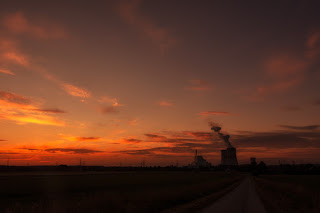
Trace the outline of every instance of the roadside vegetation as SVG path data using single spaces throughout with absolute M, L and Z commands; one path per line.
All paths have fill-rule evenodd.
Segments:
M 10 175 L 0 176 L 1 189 L 0 194 L 0 212 L 15 213 L 57 212 L 61 213 L 68 212 L 73 212 L 77 213 L 86 212 L 158 212 L 188 203 L 211 194 L 222 191 L 241 180 L 242 176 L 238 174 L 231 174 L 212 172 L 107 172 L 109 173 L 86 174 L 42 175 Z
M 267 211 L 271 213 L 320 213 L 320 175 L 262 175 L 255 178 L 257 190 L 262 200 Z

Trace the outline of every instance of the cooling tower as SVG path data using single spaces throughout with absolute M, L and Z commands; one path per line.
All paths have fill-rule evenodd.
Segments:
M 236 153 L 236 148 L 228 148 L 224 150 L 221 150 L 221 165 L 234 166 L 238 165 L 238 163 Z

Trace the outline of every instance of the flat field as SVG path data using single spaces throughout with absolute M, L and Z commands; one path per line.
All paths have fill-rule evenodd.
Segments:
M 158 212 L 184 204 L 213 193 L 221 191 L 240 181 L 243 175 L 208 172 L 111 172 L 89 173 L 75 173 L 69 172 L 65 173 L 44 174 L 38 173 L 4 174 L 0 175 L 0 182 L 1 186 L 0 195 L 0 212 L 58 212 L 60 213 L 67 212 Z
M 288 212 L 293 213 L 313 213 L 320 212 L 320 175 L 264 175 L 256 178 L 255 177 L 257 189 L 260 196 L 265 205 L 265 207 L 269 212 L 280 213 Z

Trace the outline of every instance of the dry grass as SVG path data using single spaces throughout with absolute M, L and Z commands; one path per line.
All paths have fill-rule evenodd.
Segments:
M 201 172 L 197 173 L 189 172 L 130 172 L 126 173 L 117 172 L 113 173 L 82 175 L 66 175 L 8 176 L 0 177 L 1 188 L 0 195 L 0 212 L 17 213 L 24 212 L 29 213 L 52 212 L 67 213 L 98 212 L 159 212 L 172 207 L 183 204 L 208 195 L 215 192 L 221 191 L 239 180 L 241 176 L 234 174 L 219 174 L 208 172 Z
M 320 212 L 320 184 L 319 182 L 320 176 L 316 175 L 269 175 L 271 176 L 264 175 L 266 176 L 255 177 L 257 190 L 261 198 L 264 203 L 267 210 L 271 213 L 316 213 Z

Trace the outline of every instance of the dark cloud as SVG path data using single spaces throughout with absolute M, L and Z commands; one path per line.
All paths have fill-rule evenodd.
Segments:
M 300 107 L 294 106 L 287 106 L 280 108 L 284 111 L 299 111 L 304 110 Z
M 138 143 L 142 142 L 142 140 L 133 138 L 129 138 L 121 140 L 126 143 Z
M 76 137 L 76 140 L 81 141 L 90 141 L 102 139 L 99 137 Z
M 104 151 L 100 151 L 88 149 L 84 149 L 68 148 L 53 148 L 49 149 L 45 149 L 44 151 L 51 152 L 49 153 L 64 152 L 76 154 L 87 154 L 100 153 Z
M 44 109 L 38 108 L 40 109 L 33 109 L 33 111 L 35 111 L 47 113 L 65 113 L 67 112 L 56 108 L 42 108 Z
M 118 113 L 119 111 L 117 107 L 112 106 L 108 106 L 106 107 L 102 107 L 100 108 L 100 112 L 104 114 L 114 113 Z
M 157 138 L 164 137 L 156 134 L 146 134 L 144 135 L 150 138 Z
M 320 104 L 320 98 L 318 99 L 316 99 L 313 103 L 313 105 L 315 105 L 319 106 Z
M 319 128 L 319 125 L 313 125 L 303 126 L 299 126 L 283 125 L 279 125 L 280 127 L 293 130 L 315 130 Z
M 276 131 L 272 132 L 248 132 L 247 134 L 239 135 L 235 135 L 231 136 L 236 147 L 256 147 L 279 148 L 297 148 L 316 147 L 320 147 L 320 132 L 300 131 Z
M 200 115 L 205 116 L 216 115 L 232 115 L 232 113 L 221 111 L 203 111 L 197 114 Z
M 234 146 L 240 149 L 249 151 L 250 152 L 258 152 L 262 148 L 271 149 L 269 150 L 278 149 L 303 148 L 320 148 L 320 131 L 309 131 L 308 128 L 297 131 L 281 131 L 259 132 L 242 131 L 235 134 L 231 135 L 230 139 Z M 186 137 L 175 138 L 171 138 L 170 135 L 150 134 L 146 134 L 144 135 L 152 139 L 157 139 L 156 142 L 164 142 L 166 143 L 171 142 L 170 146 L 162 146 L 153 148 L 134 150 L 125 150 L 115 152 L 117 153 L 122 153 L 132 155 L 141 155 L 156 156 L 166 154 L 170 155 L 179 154 L 179 155 L 184 153 L 187 155 L 191 154 L 196 149 L 206 154 L 215 153 L 219 153 L 220 150 L 226 148 L 223 142 L 219 139 L 214 137 L 211 132 L 204 132 L 198 131 L 194 132 L 190 131 L 183 131 L 181 132 L 170 132 L 174 135 L 184 136 Z
M 24 148 L 18 148 L 21 149 L 31 151 L 38 151 L 40 149 L 32 148 L 28 148 L 22 147 Z
M 1 155 L 8 154 L 20 154 L 22 153 L 9 152 L 0 152 Z
M 0 99 L 4 100 L 8 102 L 19 104 L 30 104 L 31 101 L 28 99 L 22 96 L 16 94 L 3 91 L 0 91 Z
M 6 140 L 0 139 L 0 142 L 4 141 L 8 141 Z

